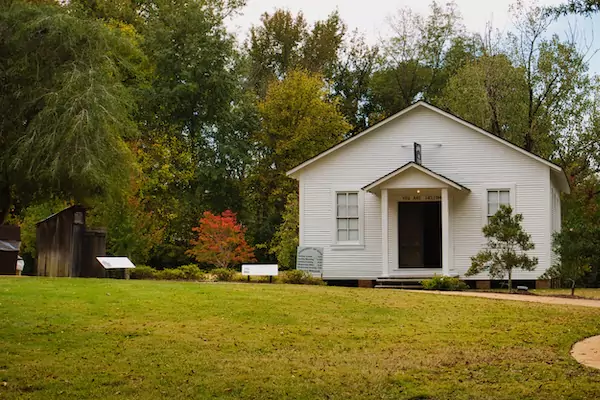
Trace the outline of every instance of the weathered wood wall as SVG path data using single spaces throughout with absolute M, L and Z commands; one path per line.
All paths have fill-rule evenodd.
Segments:
M 16 275 L 16 264 L 18 252 L 4 251 L 0 251 L 0 275 Z M 4 225 L 0 225 L 0 240 L 15 242 L 20 242 L 20 227 L 16 226 Z
M 62 211 L 37 224 L 36 238 L 38 255 L 37 260 L 37 276 L 64 277 L 79 276 L 83 237 L 85 229 L 85 209 L 80 206 L 73 206 Z M 75 221 L 76 213 L 80 213 L 80 221 Z
M 106 255 L 106 231 L 102 229 L 97 229 L 93 230 L 87 230 L 84 234 L 82 259 L 81 262 L 81 272 L 79 276 L 84 277 L 94 277 L 101 278 L 106 277 L 106 271 L 102 265 L 97 261 L 96 257 Z

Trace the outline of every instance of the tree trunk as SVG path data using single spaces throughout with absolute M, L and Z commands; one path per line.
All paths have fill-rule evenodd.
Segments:
M 574 279 L 570 281 L 572 282 L 571 289 L 571 296 L 574 297 L 575 291 L 575 281 Z
M 509 270 L 508 273 L 508 289 L 509 293 L 512 293 L 512 270 Z
M 12 200 L 10 189 L 10 185 L 7 183 L 3 183 L 5 184 L 0 184 L 0 225 L 2 225 L 9 213 Z

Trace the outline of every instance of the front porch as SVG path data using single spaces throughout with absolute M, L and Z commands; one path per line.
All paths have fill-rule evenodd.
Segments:
M 381 279 L 393 278 L 404 279 L 425 279 L 438 275 L 455 276 L 452 238 L 451 213 L 453 202 L 469 194 L 469 189 L 438 174 L 416 163 L 409 163 L 404 166 L 368 185 L 363 189 L 379 196 L 381 204 L 381 228 L 382 254 Z

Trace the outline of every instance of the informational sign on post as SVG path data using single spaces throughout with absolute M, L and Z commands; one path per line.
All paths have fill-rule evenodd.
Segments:
M 106 269 L 132 269 L 136 266 L 126 257 L 96 257 L 102 266 Z
M 315 276 L 322 276 L 323 270 L 323 248 L 319 247 L 309 247 L 299 246 L 297 252 L 297 263 L 296 268 L 299 270 L 305 271 Z
M 278 264 L 243 264 L 242 267 L 242 275 L 247 276 L 248 278 L 248 282 L 250 282 L 250 276 L 269 276 L 269 281 L 272 282 L 272 277 L 278 275 Z
M 278 264 L 243 264 L 242 267 L 242 275 L 247 276 L 278 276 Z

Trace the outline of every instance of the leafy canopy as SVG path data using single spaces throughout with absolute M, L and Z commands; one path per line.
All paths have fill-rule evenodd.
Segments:
M 297 183 L 285 175 L 288 170 L 339 142 L 351 128 L 338 109 L 337 102 L 330 99 L 321 76 L 302 71 L 290 71 L 283 81 L 273 81 L 269 87 L 265 99 L 257 105 L 262 127 L 253 135 L 256 145 L 256 162 L 245 182 L 246 194 L 246 202 L 250 216 L 251 235 L 255 243 L 269 244 L 276 228 L 281 223 L 281 217 L 288 194 L 297 192 Z
M 136 104 L 124 82 L 136 74 L 136 68 L 144 58 L 129 34 L 96 21 L 86 21 L 71 15 L 57 5 L 34 5 L 17 2 L 0 10 L 0 224 L 15 198 L 25 206 L 36 198 L 44 199 L 53 194 L 80 202 L 92 196 L 118 197 L 123 190 L 134 161 L 124 139 L 136 136 L 137 129 L 130 115 Z

